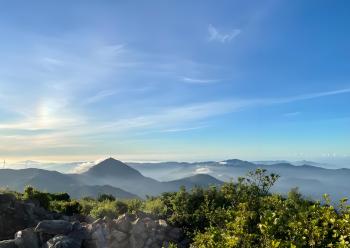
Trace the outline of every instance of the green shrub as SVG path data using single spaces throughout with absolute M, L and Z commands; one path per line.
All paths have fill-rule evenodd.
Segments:
M 90 212 L 90 215 L 95 218 L 104 218 L 102 217 L 116 218 L 120 215 L 126 213 L 128 210 L 127 204 L 123 202 L 119 201 L 110 201 L 106 200 L 108 201 L 99 202 L 94 206 L 93 207 Z
M 108 201 L 115 201 L 116 199 L 113 195 L 109 194 L 102 194 L 100 195 L 99 195 L 97 199 L 99 202 Z
M 69 194 L 65 193 L 51 193 L 50 196 L 51 200 L 54 201 L 70 201 L 70 197 Z
M 46 209 L 49 209 L 50 203 L 51 198 L 49 193 L 45 193 L 40 191 L 36 189 L 31 186 L 26 186 L 23 195 L 23 199 L 26 200 L 30 200 L 38 202 L 40 205 L 41 206 Z
M 135 212 L 139 211 L 143 210 L 143 206 L 144 204 L 142 200 L 136 199 L 129 199 L 131 200 L 126 200 L 125 203 L 126 203 L 128 207 L 128 211 L 131 213 L 137 213 Z
M 94 199 L 90 197 L 86 197 L 79 201 L 79 202 L 82 208 L 81 210 L 81 214 L 86 215 L 86 216 L 91 215 L 91 211 L 98 205 L 98 202 Z
M 70 216 L 74 215 L 75 214 L 80 214 L 82 211 L 82 207 L 78 201 L 74 200 L 72 201 L 51 201 L 50 204 L 50 209 L 57 212 Z
M 148 213 L 151 213 L 160 216 L 165 216 L 167 212 L 167 207 L 162 200 L 163 199 L 157 198 L 150 198 L 145 202 L 143 210 Z

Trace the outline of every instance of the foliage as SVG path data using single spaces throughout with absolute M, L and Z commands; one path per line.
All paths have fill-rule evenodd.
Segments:
M 46 209 L 49 209 L 50 203 L 51 198 L 49 193 L 42 192 L 30 186 L 27 186 L 24 191 L 23 195 L 23 199 L 26 200 L 32 200 L 38 202 L 40 205 L 41 206 Z
M 99 202 L 108 201 L 115 201 L 116 199 L 113 195 L 109 194 L 102 194 L 100 195 L 99 195 L 97 199 Z
M 131 200 L 126 200 L 125 203 L 127 204 L 128 210 L 131 213 L 135 213 L 139 211 L 144 210 L 144 202 L 142 200 L 138 199 L 129 199 Z
M 80 214 L 82 210 L 82 206 L 81 205 L 78 201 L 74 200 L 72 201 L 51 201 L 50 204 L 50 209 L 57 212 L 70 216 L 74 215 L 75 214 Z
M 160 198 L 150 198 L 146 201 L 145 202 L 143 207 L 143 211 L 154 214 L 158 216 L 165 216 L 167 211 L 166 205 L 164 203 Z
M 242 180 L 236 185 L 225 185 L 226 190 L 225 195 L 232 200 L 232 205 L 225 209 L 225 213 L 226 220 L 222 226 L 210 222 L 203 232 L 195 232 L 193 247 L 279 247 L 283 248 L 304 247 L 350 247 L 349 243 L 350 223 L 350 210 L 346 203 L 346 199 L 342 200 L 337 208 L 331 206 L 328 196 L 325 196 L 325 204 L 304 200 L 301 195 L 296 189 L 292 189 L 287 198 L 281 196 L 276 194 L 270 195 L 267 190 L 272 186 L 276 178 L 274 175 L 265 175 L 266 171 L 261 170 L 249 175 L 254 175 L 253 179 L 246 180 Z
M 110 201 L 106 200 L 108 201 L 98 202 L 91 210 L 90 215 L 95 218 L 102 218 L 104 217 L 115 218 L 122 214 L 126 213 L 128 211 L 128 207 L 127 204 L 121 201 Z

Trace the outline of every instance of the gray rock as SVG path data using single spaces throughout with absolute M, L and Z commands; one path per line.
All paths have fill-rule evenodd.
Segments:
M 80 240 L 75 240 L 67 236 L 63 235 L 58 235 L 46 242 L 46 244 L 42 247 L 45 248 L 81 248 L 82 241 Z
M 39 242 L 40 242 L 38 234 L 34 232 L 35 231 L 31 228 L 28 228 L 21 231 L 18 231 L 15 235 L 15 243 L 18 248 L 39 248 L 40 246 Z
M 81 240 L 88 239 L 90 235 L 88 229 L 84 227 L 78 222 L 74 222 L 72 225 L 72 231 L 67 235 L 71 238 L 77 240 Z
M 163 228 L 167 228 L 168 226 L 167 222 L 165 220 L 159 219 L 158 221 L 158 225 Z
M 0 248 L 17 248 L 16 244 L 15 246 L 15 241 L 13 240 L 3 240 L 5 241 L 0 241 Z
M 110 248 L 114 247 L 119 248 L 130 248 L 131 246 L 128 239 L 125 240 L 121 242 L 117 241 L 118 240 L 111 241 L 107 247 Z
M 132 226 L 131 223 L 133 220 L 133 218 L 128 214 L 124 214 L 120 216 L 119 216 L 117 220 L 114 220 L 113 226 L 117 229 L 121 231 L 126 233 L 130 231 Z
M 111 236 L 113 240 L 114 239 L 119 242 L 121 242 L 128 238 L 128 234 L 125 233 L 118 230 L 114 230 L 111 232 Z
M 172 240 L 178 240 L 182 238 L 183 236 L 182 230 L 179 228 L 172 228 L 168 231 L 167 236 Z
M 94 242 L 96 245 L 96 247 L 101 248 L 107 247 L 107 241 L 105 237 L 103 229 L 101 225 L 99 225 L 99 229 L 98 227 L 92 234 L 91 237 Z
M 38 222 L 38 221 L 42 216 L 36 215 L 35 210 L 39 208 L 30 203 L 20 200 L 16 199 L 13 194 L 5 193 L 0 193 L 0 240 L 5 240 L 12 239 L 14 235 L 17 231 L 22 230 L 29 227 L 35 226 Z M 47 211 L 43 214 L 47 216 Z
M 14 202 L 15 202 L 16 198 L 13 194 L 7 193 L 0 193 L 0 207 L 3 208 L 7 208 L 13 206 Z
M 132 235 L 129 240 L 130 242 L 130 248 L 143 248 L 144 245 L 146 240 L 140 236 L 136 236 Z
M 70 222 L 63 220 L 45 220 L 40 222 L 39 222 L 35 229 L 36 232 L 41 232 L 49 234 L 66 234 L 72 231 L 72 225 Z
M 132 223 L 132 227 L 131 234 L 135 236 L 140 236 L 144 239 L 146 239 L 148 235 L 147 236 L 147 231 L 145 223 L 140 219 L 137 219 L 136 221 Z

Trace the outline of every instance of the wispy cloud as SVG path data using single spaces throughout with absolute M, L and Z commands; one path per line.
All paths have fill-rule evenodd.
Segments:
M 118 92 L 114 90 L 104 90 L 102 91 L 101 91 L 96 94 L 85 99 L 84 103 L 86 104 L 90 104 L 95 103 L 111 96 L 115 95 Z
M 301 112 L 290 112 L 288 113 L 284 113 L 283 116 L 288 117 L 292 117 L 297 116 L 301 114 Z
M 208 26 L 209 40 L 212 41 L 217 41 L 222 43 L 226 43 L 231 41 L 238 36 L 241 32 L 241 30 L 239 29 L 234 29 L 230 31 L 225 33 L 223 32 L 221 32 L 215 27 L 211 24 Z
M 196 84 L 210 84 L 219 82 L 221 80 L 216 79 L 212 79 L 196 78 L 184 77 L 180 79 L 183 79 L 181 80 L 187 83 Z
M 183 132 L 195 130 L 201 129 L 206 127 L 208 126 L 196 126 L 194 127 L 189 127 L 179 128 L 175 128 L 160 130 L 160 132 L 166 133 L 170 133 Z
M 194 174 L 208 174 L 212 172 L 212 170 L 210 168 L 206 167 L 198 167 L 200 168 L 196 168 L 194 172 Z
M 101 162 L 107 158 L 105 157 L 98 159 L 94 161 L 92 161 L 84 162 L 80 164 L 73 168 L 70 172 L 73 173 L 79 174 L 85 172 L 95 165 Z

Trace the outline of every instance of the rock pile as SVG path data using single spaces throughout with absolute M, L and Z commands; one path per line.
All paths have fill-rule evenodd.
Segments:
M 81 223 L 77 221 L 71 222 L 64 220 L 46 220 L 39 222 L 35 228 L 28 228 L 16 233 L 14 239 L 10 240 L 0 241 L 0 248 L 115 248 L 149 248 L 168 247 L 170 243 L 174 243 L 179 247 L 186 247 L 186 242 L 182 234 L 181 229 L 169 226 L 165 220 L 153 218 L 144 214 L 140 215 L 133 215 L 125 214 L 116 219 L 112 220 L 106 218 L 97 220 L 90 224 L 85 223 Z
M 22 201 L 17 199 L 13 194 L 7 193 L 0 193 L 0 240 L 12 238 L 14 233 L 19 230 L 24 229 L 28 227 L 35 226 L 40 220 L 47 219 L 51 219 L 58 218 L 61 216 L 56 216 L 52 213 L 50 213 L 38 205 L 33 202 L 27 201 Z

